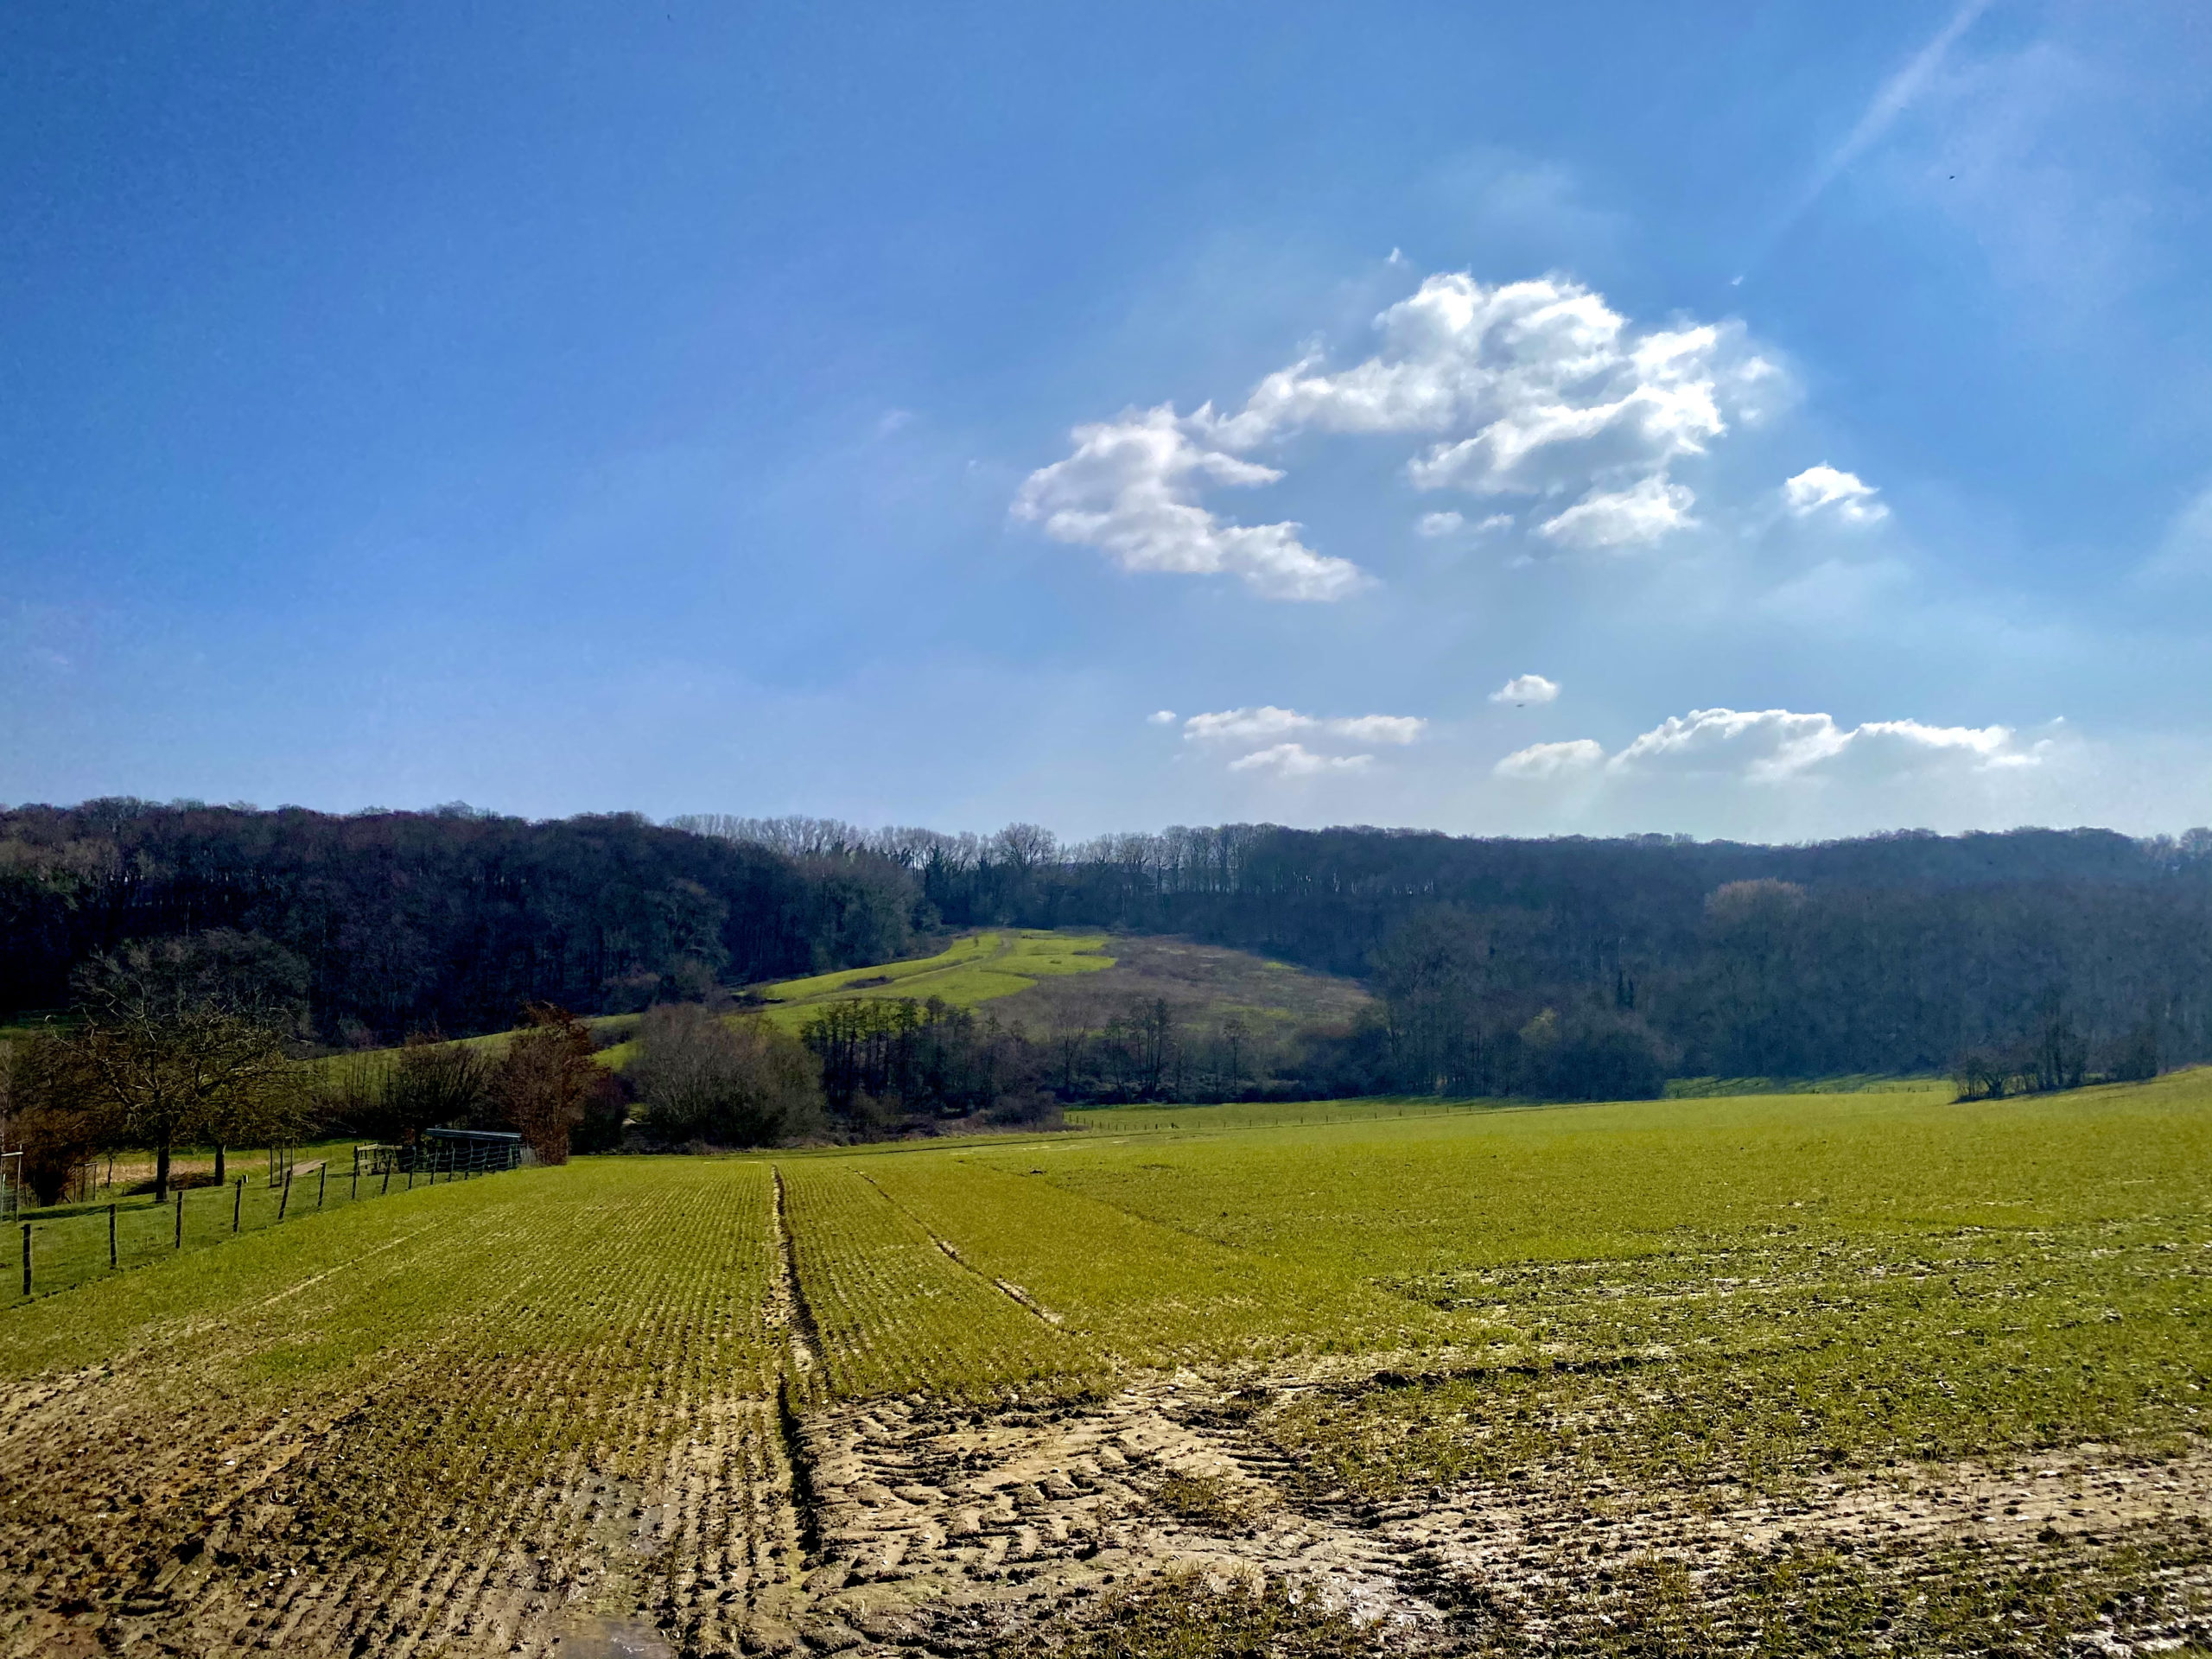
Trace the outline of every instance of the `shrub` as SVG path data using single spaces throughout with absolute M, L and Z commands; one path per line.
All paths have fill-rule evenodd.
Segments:
M 22 1154 L 22 1179 L 41 1206 L 61 1202 L 73 1176 L 101 1141 L 99 1116 L 88 1106 L 82 1080 L 75 1076 L 75 1052 L 64 1039 L 41 1034 L 1 1047 L 9 1051 L 0 1076 L 10 1141 Z
M 648 1011 L 638 1029 L 638 1052 L 626 1073 L 643 1108 L 643 1124 L 652 1140 L 671 1146 L 698 1140 L 721 1146 L 760 1146 L 785 1141 L 814 1129 L 821 1122 L 822 1101 L 818 1069 L 801 1043 L 757 1020 L 737 1016 L 717 1017 L 698 1004 L 665 1004 Z

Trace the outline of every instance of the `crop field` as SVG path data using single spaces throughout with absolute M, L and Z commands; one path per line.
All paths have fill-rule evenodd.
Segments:
M 1396 1102 L 1099 1111 L 1066 1134 L 700 1159 L 604 1158 L 398 1193 L 247 1232 L 0 1312 L 0 1651 L 572 1656 L 798 1651 L 1111 1654 L 2111 1654 L 2212 1648 L 2212 1073 L 2178 1073 L 2152 1084 L 1964 1105 L 1928 1088 L 1507 1109 Z

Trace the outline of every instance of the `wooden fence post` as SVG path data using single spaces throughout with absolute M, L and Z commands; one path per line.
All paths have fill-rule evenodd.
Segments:
M 234 1193 L 233 1234 L 238 1234 L 240 1230 L 243 1192 L 247 1179 L 242 1176 L 238 1179 Z
M 284 1217 L 289 1201 L 289 1196 L 292 1179 L 291 1170 L 288 1165 L 285 1173 L 280 1201 L 280 1205 L 277 1221 L 280 1224 Z
M 387 1160 L 379 1196 L 388 1194 L 392 1172 L 391 1161 Z
M 318 1196 L 317 1206 L 319 1211 L 323 1206 L 327 1181 L 327 1167 L 326 1160 L 319 1173 Z
M 32 1224 L 26 1223 L 22 1224 L 22 1294 L 28 1298 L 32 1293 Z
M 117 1238 L 117 1206 L 113 1202 L 108 1207 L 108 1237 L 111 1270 L 118 1265 Z
M 176 1191 L 175 1207 L 175 1211 L 174 1248 L 181 1248 L 183 1224 L 183 1209 L 184 1190 L 181 1185 Z

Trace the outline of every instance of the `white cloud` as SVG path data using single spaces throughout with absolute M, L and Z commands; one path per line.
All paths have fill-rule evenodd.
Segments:
M 2056 721 L 2039 741 L 2024 744 L 2009 727 L 1942 727 L 1907 719 L 1842 726 L 1827 713 L 1708 709 L 1668 718 L 1611 756 L 1593 740 L 1539 744 L 1510 753 L 1492 768 L 1497 777 L 1535 780 L 1595 779 L 1622 808 L 1639 801 L 1647 809 L 1670 800 L 1713 801 L 1715 788 L 1738 787 L 1766 800 L 1873 802 L 1904 786 L 1931 801 L 1986 797 L 2005 779 L 2031 776 L 2056 752 L 2063 728 Z M 1732 797 L 1738 811 L 1751 810 L 1747 797 Z
M 1567 546 L 1602 549 L 1637 545 L 1654 541 L 1672 531 L 1696 524 L 1688 512 L 1695 499 L 1689 489 L 1656 476 L 1643 480 L 1624 491 L 1594 493 L 1537 526 L 1536 534 Z
M 1017 494 L 1012 511 L 1058 541 L 1096 546 L 1126 569 L 1196 574 L 1233 573 L 1270 598 L 1332 601 L 1354 592 L 1365 579 L 1351 561 L 1319 555 L 1299 541 L 1294 523 L 1246 526 L 1224 524 L 1193 499 L 1201 482 L 1253 486 L 1277 480 L 1281 473 L 1194 442 L 1185 423 L 1165 406 L 1074 429 L 1075 450 L 1067 459 L 1032 474 Z
M 1887 517 L 1887 506 L 1875 499 L 1878 491 L 1851 473 L 1821 463 L 1787 480 L 1783 486 L 1783 502 L 1791 514 L 1802 519 L 1826 511 L 1846 524 L 1860 525 L 1877 522 Z
M 1772 709 L 1753 712 L 1713 708 L 1671 717 L 1639 736 L 1608 762 L 1609 771 L 1626 774 L 1736 777 L 1752 783 L 1782 783 L 1794 779 L 1849 774 L 1866 780 L 1929 770 L 1979 771 L 2032 766 L 2040 759 L 2035 750 L 2020 748 L 2010 728 L 1935 727 L 1911 720 L 1866 722 L 1856 728 L 1843 728 L 1827 714 Z
M 1376 759 L 1371 753 L 1338 753 L 1334 749 L 1386 745 L 1402 747 L 1417 741 L 1428 722 L 1417 716 L 1380 715 L 1323 718 L 1270 704 L 1195 715 L 1185 721 L 1185 741 L 1211 748 L 1247 751 L 1227 763 L 1231 772 L 1266 772 L 1286 778 L 1366 769 Z
M 1363 770 L 1372 763 L 1372 754 L 1332 757 L 1313 753 L 1298 742 L 1284 742 L 1249 753 L 1229 763 L 1229 770 L 1235 772 L 1265 772 L 1284 778 L 1305 777 L 1329 772 L 1355 772 Z
M 1185 743 L 1255 743 L 1293 732 L 1343 737 L 1357 743 L 1412 743 L 1429 724 L 1421 715 L 1354 715 L 1326 718 L 1262 702 L 1259 708 L 1225 708 L 1216 715 L 1193 715 L 1184 724 Z
M 1074 454 L 1030 475 L 1013 509 L 1058 540 L 1097 547 L 1129 569 L 1236 574 L 1274 598 L 1338 599 L 1362 585 L 1357 566 L 1306 547 L 1291 523 L 1245 527 L 1221 521 L 1198 501 L 1204 486 L 1271 484 L 1283 474 L 1243 455 L 1298 433 L 1416 435 L 1432 441 L 1406 465 L 1416 488 L 1526 495 L 1562 504 L 1537 529 L 1561 547 L 1604 548 L 1649 543 L 1692 523 L 1693 491 L 1669 475 L 1675 463 L 1703 454 L 1736 423 L 1755 420 L 1785 383 L 1734 322 L 1638 332 L 1587 287 L 1560 276 L 1485 287 L 1465 272 L 1434 275 L 1376 319 L 1382 347 L 1360 364 L 1331 373 L 1315 353 L 1265 377 L 1238 411 L 1223 415 L 1210 403 L 1183 416 L 1168 405 L 1076 429 Z M 1446 511 L 1422 519 L 1421 534 L 1446 535 L 1464 526 L 1465 516 Z
M 1560 689 L 1557 683 L 1539 674 L 1522 674 L 1510 679 L 1498 690 L 1491 694 L 1488 700 L 1495 703 L 1548 703 L 1558 698 Z
M 1427 726 L 1426 719 L 1413 716 L 1371 715 L 1326 720 L 1321 723 L 1325 731 L 1360 742 L 1374 742 L 1402 746 L 1414 742 Z
M 1318 717 L 1270 705 L 1195 715 L 1185 721 L 1185 741 L 1221 743 L 1255 742 L 1294 734 L 1336 737 L 1363 743 L 1409 744 L 1415 741 L 1428 723 L 1423 717 L 1380 715 L 1350 717 Z
M 1290 709 L 1264 705 L 1195 715 L 1185 721 L 1186 741 L 1249 742 L 1319 728 L 1318 720 Z
M 1424 537 L 1437 538 L 1455 535 L 1465 530 L 1474 535 L 1484 535 L 1511 526 L 1515 519 L 1510 513 L 1492 513 L 1470 525 L 1465 515 L 1458 512 L 1446 510 L 1423 514 L 1414 524 L 1415 533 Z
M 1175 723 L 1177 716 L 1173 710 L 1160 709 L 1147 717 L 1147 723 L 1158 726 L 1168 726 Z
M 1605 748 L 1595 741 L 1585 739 L 1535 745 L 1513 753 L 1497 762 L 1493 769 L 1496 775 L 1509 778 L 1542 779 L 1590 773 L 1605 761 Z

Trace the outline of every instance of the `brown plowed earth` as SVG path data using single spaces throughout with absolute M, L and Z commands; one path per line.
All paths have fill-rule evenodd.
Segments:
M 959 1653 L 1007 1641 L 1171 1567 L 1282 1575 L 1365 1623 L 1382 1649 L 1449 1652 L 1468 1642 L 1470 1605 L 1492 1618 L 1624 1559 L 1674 1560 L 1719 1595 L 1745 1551 L 1804 1547 L 1929 1552 L 1973 1540 L 2024 1560 L 2056 1539 L 2152 1540 L 2194 1532 L 2212 1512 L 2212 1447 L 2158 1461 L 2103 1448 L 1804 1483 L 1777 1497 L 1725 1486 L 1641 1492 L 1547 1471 L 1381 1503 L 1319 1497 L 1262 1433 L 1268 1405 L 1298 1381 L 1241 1388 L 1186 1375 L 1144 1380 L 1103 1400 L 975 1410 L 912 1395 L 793 1414 L 791 1396 L 658 1401 L 683 1428 L 627 1477 L 585 1451 L 550 1477 L 422 1516 L 420 1529 L 355 1553 L 321 1550 L 296 1526 L 313 1491 L 373 1478 L 377 1402 L 325 1417 L 286 1417 L 214 1450 L 164 1450 L 156 1425 L 90 1376 L 14 1391 L 0 1436 L 0 1653 L 11 1659 L 108 1653 L 630 1656 L 810 1651 Z M 138 1503 L 68 1477 L 99 1438 L 136 1436 Z M 2212 1591 L 2204 1567 L 2189 1567 L 2185 1590 Z
M 26 1659 L 61 1653 L 440 1655 L 590 1653 L 594 1640 L 667 1629 L 689 1648 L 734 1652 L 745 1630 L 785 1631 L 794 1624 L 804 1545 L 772 1401 L 743 1398 L 684 1407 L 688 1433 L 668 1446 L 647 1479 L 621 1478 L 581 1452 L 553 1478 L 419 1515 L 419 1529 L 359 1554 L 296 1535 L 308 1496 L 349 1473 L 351 1430 L 374 1414 L 372 1407 L 334 1424 L 284 1419 L 285 1427 L 226 1448 L 243 1465 L 257 1445 L 270 1466 L 247 1485 L 213 1478 L 194 1457 L 165 1457 L 152 1441 L 130 1477 L 146 1503 L 63 1488 L 51 1465 L 34 1501 L 19 1484 L 0 1516 L 0 1553 L 25 1567 L 0 1578 L 0 1654 Z M 74 1391 L 54 1390 L 36 1414 L 8 1420 L 10 1446 L 70 1438 L 50 1414 L 71 1411 Z M 129 1433 L 126 1421 L 93 1413 L 70 1426 L 87 1433 Z
M 1316 1500 L 1279 1453 L 1250 1430 L 1271 1390 L 1227 1390 L 1191 1376 L 1150 1382 L 1094 1406 L 953 1414 L 919 1401 L 885 1401 L 817 1414 L 804 1436 L 820 1503 L 821 1564 L 809 1577 L 810 1635 L 820 1644 L 880 1653 L 919 1644 L 950 1651 L 1062 1614 L 1107 1589 L 1178 1565 L 1223 1577 L 1261 1573 L 1284 1576 L 1370 1626 L 1382 1646 L 1417 1650 L 1455 1648 L 1465 1630 L 1454 1611 L 1478 1599 L 1492 1617 L 1512 1609 L 1521 1586 L 1591 1572 L 1610 1557 L 1670 1559 L 1698 1576 L 1718 1573 L 1745 1550 L 1982 1546 L 2012 1552 L 2070 1535 L 2094 1541 L 2193 1528 L 2212 1513 L 2212 1447 L 2158 1462 L 2092 1448 L 2022 1461 L 1915 1470 L 1910 1480 L 1819 1481 L 1778 1497 L 1714 1487 L 1649 1493 L 1541 1476 L 1514 1485 L 1478 1484 L 1389 1503 Z M 2188 1588 L 2212 1588 L 2201 1572 Z

